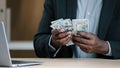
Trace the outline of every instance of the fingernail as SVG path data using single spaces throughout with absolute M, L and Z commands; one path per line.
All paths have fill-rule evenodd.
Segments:
M 73 36 L 69 35 L 68 35 L 69 38 Z
M 68 32 L 66 33 L 71 35 L 72 33 L 73 32 Z
M 61 29 L 60 32 L 64 32 L 64 29 Z

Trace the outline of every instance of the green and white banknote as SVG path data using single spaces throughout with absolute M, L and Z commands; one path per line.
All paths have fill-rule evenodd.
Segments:
M 50 27 L 54 30 L 55 29 L 59 30 L 64 29 L 65 32 L 71 32 L 72 35 L 76 35 L 77 30 L 78 31 L 82 31 L 89 32 L 89 20 L 87 19 L 72 19 L 74 20 L 66 19 L 57 19 L 59 20 L 52 21 Z M 73 45 L 74 44 L 71 40 L 65 45 L 70 46 L 68 45 Z

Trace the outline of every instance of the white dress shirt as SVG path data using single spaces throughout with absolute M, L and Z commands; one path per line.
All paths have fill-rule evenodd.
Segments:
M 76 18 L 79 19 L 88 19 L 89 21 L 89 32 L 94 33 L 92 34 L 97 34 L 98 25 L 100 16 L 100 14 L 103 2 L 102 4 L 102 0 L 77 0 L 77 3 L 78 5 Z M 76 46 L 76 49 L 75 53 L 76 51 L 75 55 L 76 53 L 75 57 L 80 58 L 80 57 L 83 58 L 91 58 L 96 57 L 94 53 L 90 54 L 85 52 L 80 49 L 80 47 Z
M 102 0 L 77 0 L 77 5 L 78 5 L 76 18 L 79 19 L 88 19 L 89 21 L 89 32 L 94 33 L 92 34 L 97 34 L 98 27 L 99 21 L 101 10 L 103 4 Z M 92 53 L 93 54 L 89 54 L 81 50 L 80 47 L 76 46 L 75 45 L 76 49 L 74 49 L 73 54 L 73 58 L 92 58 L 96 57 L 96 54 Z M 49 42 L 49 46 L 55 51 L 56 51 L 53 57 L 57 56 L 56 55 L 59 51 L 61 47 L 57 50 L 50 44 L 51 40 L 51 36 L 52 37 L 51 35 Z M 108 54 L 105 55 L 111 55 L 111 48 L 109 43 L 108 41 L 109 46 L 109 50 Z

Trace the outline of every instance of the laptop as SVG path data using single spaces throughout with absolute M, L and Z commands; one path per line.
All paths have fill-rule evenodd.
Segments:
M 17 67 L 21 66 L 25 66 L 38 65 L 42 64 L 42 62 L 30 61 L 21 61 L 11 60 L 10 51 L 9 52 L 9 47 L 6 36 L 4 24 L 1 20 L 0 23 L 0 67 L 10 67 L 17 66 Z

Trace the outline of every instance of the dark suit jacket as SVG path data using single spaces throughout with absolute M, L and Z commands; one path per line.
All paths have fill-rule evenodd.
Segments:
M 52 57 L 54 53 L 54 52 L 48 45 L 49 39 L 51 35 L 51 30 L 50 26 L 51 24 L 50 22 L 54 20 L 62 18 L 67 19 L 65 18 L 75 19 L 76 17 L 77 1 L 78 0 L 45 0 L 44 11 L 43 16 L 40 23 L 38 33 L 35 35 L 34 40 L 34 45 L 35 51 L 38 57 Z M 112 52 L 112 57 L 106 57 L 109 58 L 120 58 L 120 0 L 103 0 L 103 6 L 101 12 L 99 24 L 98 31 L 98 36 L 100 39 L 109 41 L 111 46 Z M 72 57 L 73 51 L 74 46 L 68 46 L 70 47 L 63 46 L 60 50 L 56 57 Z M 105 56 L 98 55 L 98 57 L 102 57 L 105 58 Z

